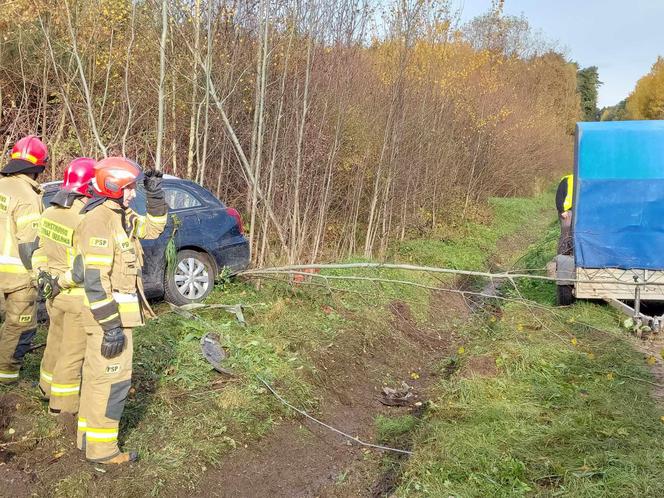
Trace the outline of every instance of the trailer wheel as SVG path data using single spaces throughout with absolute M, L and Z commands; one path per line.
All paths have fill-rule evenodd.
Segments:
M 573 285 L 557 285 L 557 299 L 556 301 L 558 306 L 569 306 L 575 302 L 575 298 L 573 292 Z

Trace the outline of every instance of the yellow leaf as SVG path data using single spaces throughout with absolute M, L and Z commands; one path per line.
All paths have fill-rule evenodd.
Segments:
M 570 340 L 572 341 L 570 341 L 573 346 L 577 346 L 578 342 L 576 338 L 575 337 Z
M 611 372 L 609 372 L 606 377 L 610 381 L 614 380 L 614 374 Z
M 464 354 L 465 352 L 465 348 L 462 346 L 458 348 L 458 354 Z
M 415 380 L 419 379 L 420 377 L 420 375 L 416 372 L 412 372 L 410 375 L 411 378 Z
M 654 365 L 656 363 L 656 359 L 653 355 L 649 355 L 646 361 L 648 364 L 649 365 Z
M 523 331 L 523 326 L 522 324 L 518 324 L 516 328 L 518 332 L 519 331 Z
M 664 416 L 661 416 L 660 419 L 664 424 Z
M 591 360 L 595 358 L 595 357 L 594 353 L 590 352 L 591 353 L 587 353 L 587 354 L 588 359 L 592 359 Z

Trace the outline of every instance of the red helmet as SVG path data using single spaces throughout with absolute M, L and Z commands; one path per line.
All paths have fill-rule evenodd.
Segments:
M 98 162 L 95 168 L 95 178 L 93 184 L 93 188 L 99 195 L 110 198 L 117 199 L 123 197 L 123 189 L 136 182 L 141 174 L 141 168 L 133 161 L 123 157 L 109 157 Z
M 63 187 L 61 188 L 71 191 L 75 191 L 89 197 L 88 187 L 91 181 L 95 176 L 95 167 L 96 163 L 95 159 L 84 157 L 80 157 L 71 161 L 64 172 Z
M 16 142 L 10 153 L 10 160 L 1 172 L 7 174 L 18 173 L 39 173 L 43 172 L 48 161 L 48 150 L 46 146 L 40 139 L 33 135 L 29 135 Z

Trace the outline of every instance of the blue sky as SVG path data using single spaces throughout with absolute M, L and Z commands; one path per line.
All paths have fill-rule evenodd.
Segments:
M 564 49 L 569 58 L 576 61 L 583 67 L 593 65 L 598 66 L 600 79 L 604 84 L 599 90 L 599 106 L 613 105 L 627 96 L 633 89 L 637 80 L 649 71 L 659 54 L 664 56 L 664 0 L 505 0 L 505 13 L 517 15 L 524 14 L 534 29 L 541 30 L 548 39 L 557 41 L 560 48 Z M 491 0 L 451 0 L 452 6 L 462 9 L 462 19 L 467 20 L 486 11 L 491 4 Z

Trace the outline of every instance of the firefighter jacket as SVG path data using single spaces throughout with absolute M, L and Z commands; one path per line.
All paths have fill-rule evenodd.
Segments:
M 37 244 L 39 219 L 43 209 L 42 200 L 42 190 L 39 184 L 27 175 L 21 174 L 0 177 L 0 289 L 6 292 L 11 292 L 32 285 L 32 256 Z
M 84 275 L 85 301 L 91 310 L 86 320 L 94 319 L 105 331 L 119 326 L 129 328 L 144 325 L 145 302 L 142 283 L 143 252 L 139 239 L 155 239 L 163 232 L 167 221 L 167 214 L 142 216 L 112 200 L 106 200 L 86 212 L 77 230 L 77 246 L 84 265 Z
M 76 258 L 74 242 L 75 231 L 83 217 L 81 211 L 85 205 L 86 198 L 79 194 L 61 190 L 51 202 L 51 206 L 42 213 L 39 225 L 39 245 L 32 258 L 32 265 L 36 275 L 41 270 L 48 272 L 52 276 L 58 278 L 58 283 L 65 293 L 83 295 L 83 268 L 80 257 L 75 270 L 74 265 Z

